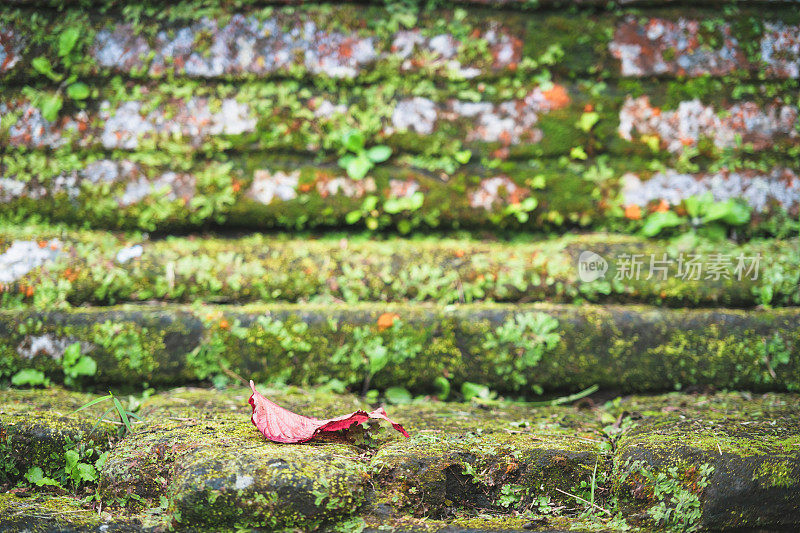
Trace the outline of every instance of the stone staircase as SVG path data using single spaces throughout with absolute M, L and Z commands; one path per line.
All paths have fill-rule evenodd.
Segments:
M 0 529 L 14 531 L 516 531 L 789 530 L 800 527 L 800 145 L 798 110 L 800 15 L 796 2 L 699 3 L 493 0 L 429 3 L 224 1 L 12 0 L 0 8 L 0 505 Z M 252 425 L 242 377 L 255 380 L 275 402 L 304 415 L 328 417 L 382 404 L 412 435 L 408 440 L 375 427 L 300 445 L 268 443 Z M 131 414 L 131 429 L 103 403 L 73 412 L 110 389 Z

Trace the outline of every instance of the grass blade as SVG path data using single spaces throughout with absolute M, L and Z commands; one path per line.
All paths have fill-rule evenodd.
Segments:
M 116 397 L 113 397 L 113 401 L 121 420 L 124 424 L 126 428 L 129 433 L 133 433 L 133 429 L 131 425 L 126 412 L 122 405 Z
M 103 401 L 105 401 L 113 397 L 113 395 L 109 394 L 108 395 L 98 398 L 89 402 L 88 402 L 74 411 L 71 412 L 70 415 L 89 407 L 94 405 Z

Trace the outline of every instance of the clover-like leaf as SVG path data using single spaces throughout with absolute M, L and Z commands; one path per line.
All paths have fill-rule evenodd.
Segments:
M 90 91 L 89 87 L 85 83 L 79 82 L 68 86 L 66 90 L 67 94 L 71 99 L 76 100 L 83 100 L 89 97 Z
M 383 145 L 377 145 L 379 146 L 374 146 L 367 150 L 366 154 L 369 160 L 375 163 L 385 162 L 390 156 L 391 158 L 392 150 L 390 147 Z

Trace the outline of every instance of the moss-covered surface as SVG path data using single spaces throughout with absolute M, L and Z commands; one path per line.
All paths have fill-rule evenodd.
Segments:
M 236 307 L 129 306 L 51 311 L 0 311 L 2 368 L 7 377 L 24 368 L 37 368 L 56 381 L 64 378 L 59 346 L 80 341 L 83 351 L 97 362 L 97 374 L 76 380 L 84 384 L 178 384 L 214 378 L 226 364 L 243 375 L 266 382 L 279 381 L 303 386 L 337 380 L 356 390 L 402 386 L 415 391 L 433 391 L 438 377 L 449 379 L 455 391 L 465 381 L 485 384 L 495 390 L 530 396 L 537 391 L 576 391 L 594 385 L 626 391 L 658 391 L 698 385 L 759 390 L 798 390 L 799 311 L 795 308 L 764 310 L 673 310 L 636 306 L 588 306 L 476 304 L 448 307 L 414 304 L 304 305 L 277 304 Z M 121 331 L 128 332 L 121 346 L 105 340 Z M 386 355 L 379 366 L 369 362 L 376 350 Z M 46 347 L 30 353 L 33 340 Z
M 728 397 L 720 403 L 712 397 L 691 406 L 656 409 L 650 416 L 630 421 L 616 442 L 615 469 L 615 492 L 625 513 L 637 518 L 638 523 L 674 527 L 735 528 L 744 526 L 787 527 L 800 521 L 797 492 L 800 487 L 800 416 L 796 399 L 773 398 L 747 402 Z
M 87 53 L 70 66 L 86 79 L 105 78 L 118 73 L 133 79 L 194 78 L 254 79 L 287 76 L 295 78 L 314 77 L 345 84 L 398 78 L 398 71 L 409 77 L 430 77 L 454 81 L 518 76 L 551 68 L 561 75 L 613 77 L 632 74 L 620 54 L 608 46 L 616 39 L 626 39 L 617 27 L 637 10 L 589 10 L 577 13 L 551 12 L 527 15 L 499 9 L 460 9 L 444 4 L 414 6 L 412 2 L 392 11 L 381 4 L 363 5 L 341 2 L 334 6 L 321 3 L 263 9 L 263 2 L 244 2 L 234 8 L 222 2 L 181 2 L 124 9 L 105 8 L 44 10 L 32 18 L 28 9 L 5 8 L 5 22 L 14 33 L 37 37 L 12 48 L 16 61 L 3 65 L 5 82 L 45 77 L 31 66 L 31 60 L 42 54 L 58 64 L 58 37 L 68 22 L 81 31 L 80 45 Z M 702 6 L 647 9 L 646 14 L 673 22 L 682 16 L 704 22 L 702 27 L 684 32 L 697 40 L 693 46 L 659 42 L 660 35 L 626 44 L 638 44 L 664 62 L 656 72 L 665 76 L 744 75 L 763 69 L 766 78 L 790 78 L 790 72 L 775 67 L 775 57 L 762 58 L 751 50 L 768 30 L 756 22 L 781 20 L 796 24 L 797 16 L 791 6 L 780 3 L 767 11 L 747 5 L 724 11 Z M 294 36 L 299 21 L 308 20 L 324 45 L 317 48 Z M 236 21 L 229 23 L 232 9 L 247 17 L 247 22 L 273 22 L 264 28 Z M 250 45 L 251 54 L 221 52 L 219 43 L 237 50 Z M 158 34 L 167 29 L 184 30 L 180 38 Z M 137 53 L 123 54 L 114 48 L 125 43 Z M 404 33 L 413 28 L 424 38 L 415 41 Z M 322 64 L 304 61 L 303 52 L 313 54 Z M 268 57 L 287 48 L 295 53 L 285 57 Z M 428 42 L 439 34 L 451 37 L 449 42 Z M 194 15 L 199 9 L 207 19 L 200 25 Z M 647 18 L 632 21 L 646 28 Z M 643 68 L 633 74 L 641 76 L 651 73 Z M 344 42 L 341 35 L 356 37 Z M 519 6 L 535 2 L 511 2 Z M 698 46 L 705 56 L 695 53 Z
M 248 390 L 233 388 L 224 390 L 178 389 L 153 394 L 140 403 L 135 432 L 116 443 L 101 468 L 97 503 L 78 500 L 69 488 L 37 487 L 21 479 L 13 491 L 0 495 L 0 527 L 36 526 L 33 531 L 61 529 L 81 531 L 149 529 L 170 526 L 178 530 L 225 530 L 243 528 L 348 531 L 363 525 L 374 528 L 384 524 L 396 531 L 505 531 L 525 529 L 631 530 L 798 526 L 798 399 L 796 395 L 731 393 L 623 397 L 603 404 L 587 399 L 574 406 L 545 407 L 494 400 L 451 404 L 428 398 L 388 407 L 390 416 L 411 431 L 410 440 L 391 432 L 340 434 L 311 444 L 283 445 L 266 442 L 249 420 Z M 306 415 L 331 416 L 367 405 L 356 397 L 312 389 L 277 387 L 263 391 L 278 403 Z M 82 402 L 86 396 L 53 388 L 33 394 L 7 391 L 13 407 Z M 651 510 L 660 506 L 671 511 L 664 519 Z
M 45 477 L 68 479 L 69 473 L 65 469 L 67 450 L 75 450 L 79 455 L 79 461 L 88 464 L 94 464 L 117 438 L 117 427 L 111 422 L 113 418 L 109 416 L 106 420 L 96 423 L 107 407 L 95 405 L 77 413 L 72 412 L 98 396 L 68 392 L 56 388 L 44 392 L 33 390 L 12 390 L 3 391 L 0 403 L 0 456 L 2 463 L 0 474 L 0 486 L 7 486 L 20 480 L 34 467 L 40 468 Z
M 672 307 L 705 306 L 749 307 L 764 304 L 775 306 L 800 305 L 800 242 L 796 238 L 759 240 L 743 244 L 696 239 L 682 242 L 658 241 L 617 234 L 595 233 L 509 243 L 465 238 L 430 238 L 371 240 L 357 235 L 345 240 L 333 237 L 299 239 L 288 234 L 269 237 L 259 234 L 236 238 L 204 237 L 171 237 L 151 241 L 137 234 L 116 236 L 98 232 L 60 231 L 55 228 L 16 227 L 0 230 L 0 257 L 18 242 L 35 241 L 41 246 L 58 245 L 54 258 L 1 286 L 0 305 L 7 308 L 23 307 L 50 308 L 55 306 L 154 301 L 235 303 L 258 302 L 294 302 L 431 301 L 444 304 L 486 301 L 515 302 L 550 301 L 554 302 L 645 303 Z M 578 261 L 584 250 L 596 253 L 606 261 L 609 269 L 598 280 L 582 281 Z M 689 274 L 687 261 L 694 261 L 700 269 Z M 660 268 L 649 275 L 651 262 Z M 633 257 L 638 265 L 638 275 L 633 272 Z
M 96 510 L 86 506 L 78 499 L 68 496 L 59 496 L 43 493 L 7 493 L 0 493 L 0 529 L 11 531 L 25 531 L 33 533 L 72 532 L 85 532 L 134 533 L 138 531 L 152 531 L 163 525 L 147 516 L 132 518 L 108 512 L 98 514 Z

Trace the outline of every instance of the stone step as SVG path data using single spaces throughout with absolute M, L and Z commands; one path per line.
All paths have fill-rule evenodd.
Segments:
M 528 396 L 541 392 L 575 392 L 594 385 L 624 391 L 663 391 L 695 386 L 765 390 L 799 390 L 800 308 L 761 310 L 697 309 L 662 309 L 640 306 L 578 306 L 543 304 L 472 304 L 448 306 L 374 303 L 349 305 L 305 304 L 280 304 L 240 306 L 201 306 L 148 305 L 52 310 L 19 309 L 0 312 L 3 372 L 7 379 L 21 369 L 38 369 L 57 382 L 65 377 L 62 357 L 67 346 L 80 342 L 81 352 L 97 362 L 96 374 L 74 376 L 77 384 L 179 384 L 212 378 L 225 380 L 220 364 L 252 379 L 300 384 L 332 381 L 359 391 L 400 386 L 416 391 L 442 390 L 448 382 L 454 392 L 465 382 L 483 383 L 492 389 Z
M 226 160 L 192 161 L 193 156 L 171 158 L 167 153 L 143 163 L 133 155 L 101 157 L 94 155 L 47 156 L 33 151 L 27 155 L 0 154 L 0 199 L 5 213 L 21 219 L 27 216 L 100 228 L 117 228 L 164 232 L 220 225 L 249 229 L 366 228 L 373 230 L 393 229 L 405 234 L 417 229 L 536 230 L 562 233 L 570 228 L 612 228 L 630 232 L 640 229 L 654 209 L 669 209 L 682 213 L 685 199 L 710 193 L 718 203 L 734 199 L 749 206 L 751 218 L 734 226 L 738 237 L 785 234 L 800 211 L 800 167 L 791 162 L 766 162 L 764 170 L 724 167 L 713 171 L 681 172 L 669 168 L 653 172 L 650 159 L 596 157 L 583 162 L 554 159 L 506 162 L 496 168 L 473 163 L 435 173 L 418 167 L 404 158 L 375 167 L 363 180 L 353 180 L 339 165 L 295 157 L 270 158 L 248 153 Z M 666 231 L 681 232 L 688 228 L 688 224 Z
M 22 481 L 14 492 L 0 496 L 0 528 L 29 523 L 35 516 L 78 531 L 102 530 L 101 526 L 153 530 L 167 526 L 180 530 L 244 528 L 348 531 L 389 526 L 396 531 L 428 531 L 617 530 L 629 526 L 632 531 L 798 527 L 800 516 L 796 504 L 800 491 L 800 442 L 798 396 L 787 394 L 722 393 L 706 395 L 674 393 L 660 396 L 619 398 L 604 404 L 585 400 L 580 406 L 541 406 L 501 401 L 444 403 L 429 399 L 388 407 L 391 416 L 412 433 L 408 440 L 387 431 L 356 432 L 302 445 L 284 445 L 267 442 L 249 421 L 248 390 L 235 388 L 223 390 L 179 389 L 153 394 L 140 403 L 133 433 L 115 440 L 95 482 L 82 490 L 95 490 L 103 504 L 101 514 L 79 501 L 70 489 L 55 497 Z M 353 396 L 333 394 L 322 390 L 279 387 L 263 391 L 281 405 L 309 416 L 325 417 L 369 406 Z M 26 403 L 31 414 L 47 413 L 51 405 L 69 403 L 70 392 L 51 390 L 14 392 L 14 403 Z M 61 472 L 31 456 L 19 466 L 24 469 L 40 466 L 55 479 Z M 79 413 L 72 416 L 89 424 L 96 415 Z M 51 430 L 56 422 L 43 416 L 38 424 Z M 0 406 L 0 424 L 6 423 L 5 409 Z
M 568 9 L 574 7 L 582 7 L 595 8 L 599 6 L 607 9 L 632 6 L 643 7 L 670 7 L 676 4 L 676 0 L 614 0 L 607 2 L 600 0 L 541 0 L 533 3 L 528 0 L 452 0 L 449 4 L 464 7 L 482 7 L 500 10 L 509 9 L 524 11 L 548 10 L 554 8 Z M 42 7 L 62 10 L 77 5 L 83 7 L 99 7 L 112 10 L 125 6 L 124 0 L 7 0 L 7 4 L 11 6 Z M 788 7 L 798 3 L 798 0 L 748 0 L 737 5 L 758 5 L 764 3 L 774 6 Z M 309 2 L 305 0 L 280 0 L 277 5 L 286 6 L 301 5 L 306 7 L 316 3 L 337 5 L 349 2 Z M 721 6 L 730 7 L 725 0 L 698 0 L 693 6 L 714 8 Z M 163 6 L 159 0 L 144 0 L 141 4 L 149 8 L 168 9 L 173 6 Z M 240 5 L 247 6 L 264 4 L 263 0 L 243 0 Z M 224 6 L 224 2 L 208 2 L 210 7 Z M 414 4 L 424 8 L 426 2 L 415 2 Z
M 120 89 L 102 88 L 79 106 L 66 105 L 56 115 L 42 114 L 42 102 L 58 98 L 53 90 L 44 89 L 33 96 L 29 90 L 4 90 L 0 108 L 6 118 L 0 126 L 0 137 L 15 155 L 32 149 L 111 150 L 145 152 L 141 159 L 147 161 L 151 152 L 212 156 L 233 151 L 277 153 L 288 151 L 311 155 L 327 154 L 330 162 L 344 153 L 342 138 L 352 128 L 364 135 L 367 147 L 383 143 L 421 167 L 444 170 L 458 166 L 472 154 L 473 159 L 518 159 L 566 157 L 579 161 L 598 154 L 661 160 L 691 168 L 686 159 L 718 163 L 737 162 L 737 157 L 757 155 L 762 159 L 795 158 L 800 144 L 797 103 L 791 98 L 797 91 L 796 82 L 756 86 L 745 92 L 738 83 L 719 83 L 699 92 L 651 82 L 605 83 L 596 89 L 558 76 L 551 81 L 537 82 L 527 78 L 517 83 L 490 84 L 482 93 L 468 87 L 397 87 L 385 84 L 321 89 L 299 81 L 231 83 L 124 84 Z
M 427 301 L 445 304 L 493 301 L 526 303 L 538 301 L 654 304 L 672 307 L 685 306 L 752 307 L 758 305 L 786 306 L 800 304 L 800 243 L 797 238 L 757 241 L 736 245 L 728 241 L 659 241 L 614 234 L 593 234 L 509 243 L 447 238 L 369 240 L 358 236 L 329 236 L 317 239 L 256 235 L 233 238 L 205 237 L 171 237 L 158 240 L 96 232 L 34 227 L 13 227 L 0 231 L 0 285 L 2 307 L 84 305 L 104 305 L 127 302 L 296 302 L 335 303 Z M 606 272 L 587 270 L 588 257 L 609 268 Z
M 765 79 L 797 78 L 798 54 L 792 42 L 800 23 L 795 6 L 741 7 L 721 13 L 719 9 L 651 9 L 642 16 L 636 11 L 567 13 L 560 11 L 530 14 L 499 10 L 471 9 L 408 10 L 400 16 L 383 5 L 341 4 L 334 6 L 277 7 L 273 9 L 244 8 L 230 17 L 229 6 L 209 6 L 200 20 L 181 4 L 114 15 L 78 9 L 40 13 L 31 18 L 29 10 L 7 8 L 1 32 L 6 58 L 0 65 L 2 81 L 45 79 L 34 66 L 33 58 L 46 57 L 56 73 L 61 66 L 59 38 L 68 28 L 81 36 L 71 54 L 71 70 L 87 77 L 121 74 L 136 78 L 161 78 L 166 77 L 247 79 L 290 76 L 362 81 L 409 76 L 457 80 L 518 75 L 552 70 L 560 74 L 613 77 L 762 75 Z M 391 19 L 391 24 L 375 23 Z

